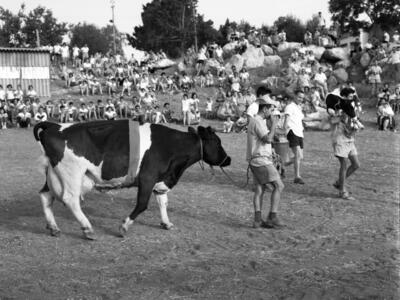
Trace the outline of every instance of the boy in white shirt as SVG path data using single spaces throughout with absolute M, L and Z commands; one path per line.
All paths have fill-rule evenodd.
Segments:
M 294 183 L 299 184 L 305 184 L 300 174 L 300 163 L 303 158 L 303 140 L 304 136 L 303 131 L 303 126 L 302 122 L 304 117 L 300 104 L 303 100 L 305 95 L 303 91 L 297 90 L 295 98 L 287 104 L 284 111 L 285 117 L 285 121 L 284 126 L 287 136 L 289 143 L 289 147 L 293 150 L 294 158 L 288 164 L 294 163 L 294 168 L 295 176 Z

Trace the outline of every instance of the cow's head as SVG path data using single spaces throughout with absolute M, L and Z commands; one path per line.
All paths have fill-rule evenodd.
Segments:
M 216 135 L 214 130 L 210 126 L 206 128 L 199 125 L 197 133 L 200 138 L 202 142 L 203 160 L 208 164 L 212 166 L 220 166 L 222 167 L 229 166 L 231 162 L 231 158 L 227 155 L 223 147 L 222 147 L 220 138 Z
M 355 98 L 354 100 L 355 95 L 355 91 L 353 88 L 345 87 L 347 88 L 342 89 L 340 93 L 340 94 L 342 98 L 340 101 L 340 107 L 343 111 L 345 113 L 352 119 L 356 117 L 355 104 Z

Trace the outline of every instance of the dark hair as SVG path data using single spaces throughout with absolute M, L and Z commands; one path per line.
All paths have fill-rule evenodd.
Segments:
M 354 94 L 354 89 L 346 87 L 347 88 L 342 89 L 340 92 L 340 96 L 345 97 L 346 97 L 351 94 Z
M 165 102 L 163 106 L 166 107 L 168 105 L 170 105 L 170 103 L 166 102 L 166 104 Z
M 270 104 L 259 104 L 259 110 L 257 111 L 261 111 L 265 108 L 269 109 L 273 106 Z
M 270 89 L 264 86 L 260 86 L 257 90 L 256 92 L 256 96 L 259 97 L 263 96 L 267 94 L 271 94 L 273 92 Z
M 304 91 L 301 89 L 299 89 L 295 91 L 295 94 L 298 95 L 299 93 L 303 93 L 304 95 Z

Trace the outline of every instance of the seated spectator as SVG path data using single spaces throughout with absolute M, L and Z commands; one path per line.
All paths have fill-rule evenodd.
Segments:
M 106 120 L 116 120 L 117 116 L 117 114 L 114 109 L 110 106 L 109 105 L 106 109 L 105 113 L 104 114 Z
M 100 99 L 97 100 L 96 111 L 97 116 L 99 119 L 103 119 L 104 117 L 105 107 L 103 101 Z
M 151 119 L 151 123 L 158 124 L 163 123 L 167 123 L 166 119 L 160 110 L 158 105 L 157 104 L 154 108 L 154 110 L 152 112 Z
M 140 122 L 140 123 L 144 123 L 145 121 L 145 115 L 141 108 L 139 104 L 136 104 L 133 112 L 132 113 L 131 118 L 132 116 L 132 120 Z
M 66 106 L 65 105 L 61 105 L 59 108 L 58 122 L 61 123 L 67 123 L 68 121 L 68 113 L 66 109 Z
M 75 107 L 73 102 L 72 101 L 68 103 L 67 111 L 66 122 L 70 123 L 75 121 L 77 112 L 77 108 Z
M 400 86 L 396 86 L 398 87 L 395 87 L 394 93 L 389 96 L 389 103 L 391 106 L 394 112 L 397 113 L 400 111 Z
M 87 108 L 85 103 L 81 103 L 80 107 L 78 111 L 78 121 L 80 122 L 87 121 L 89 119 L 88 114 L 89 112 Z
M 14 92 L 13 87 L 11 84 L 8 84 L 6 88 L 6 101 L 7 99 L 8 103 L 13 103 L 13 105 L 16 101 Z
M 95 106 L 93 101 L 90 101 L 87 107 L 88 113 L 88 120 L 97 120 L 96 106 Z
M 378 88 L 381 83 L 381 78 L 382 70 L 377 61 L 375 61 L 368 69 L 366 72 L 366 74 L 368 77 L 368 81 L 372 86 L 372 94 L 375 95 L 377 94 Z
M 107 88 L 107 92 L 109 96 L 114 96 L 117 92 L 117 82 L 115 78 L 114 77 L 107 80 L 106 84 Z
M 223 132 L 226 133 L 230 133 L 232 130 L 234 123 L 228 115 L 227 120 L 223 122 Z
M 34 116 L 34 120 L 37 122 L 40 122 L 47 121 L 47 114 L 44 110 L 42 106 L 39 106 L 38 111 Z
M 235 123 L 234 128 L 235 132 L 239 133 L 243 132 L 247 129 L 248 119 L 246 112 L 243 112 L 241 116 Z
M 378 119 L 377 121 L 378 125 L 378 129 L 380 130 L 387 131 L 388 129 L 395 130 L 395 124 L 394 113 L 391 107 L 387 101 L 386 100 L 382 100 L 378 108 L 378 113 L 377 111 Z
M 162 114 L 167 123 L 177 122 L 177 120 L 171 115 L 173 115 L 173 111 L 170 108 L 170 104 L 167 102 L 166 102 L 163 107 Z
M 122 95 L 119 99 L 119 101 L 117 103 L 117 108 L 116 106 L 117 112 L 117 114 L 122 118 L 127 118 L 128 112 L 128 104 L 126 100 L 125 100 Z
M 30 127 L 31 123 L 31 114 L 28 112 L 26 107 L 24 107 L 21 112 L 19 112 L 16 119 L 17 121 L 17 127 L 24 128 Z
M 208 70 L 206 75 L 205 76 L 205 85 L 206 87 L 210 87 L 214 86 L 214 77 L 210 70 Z
M 89 86 L 87 80 L 83 80 L 80 84 L 79 86 L 80 90 L 80 93 L 83 97 L 84 93 L 86 96 L 89 96 Z
M 21 85 L 19 84 L 18 83 L 17 88 L 14 93 L 14 97 L 17 101 L 19 100 L 23 100 L 24 96 L 24 92 Z
M 0 129 L 6 129 L 7 127 L 7 123 L 8 115 L 4 107 L 0 107 Z
M 229 116 L 231 119 L 235 118 L 236 114 L 236 109 L 233 107 L 231 102 L 227 101 L 225 101 L 218 109 L 217 113 L 217 117 L 222 120 L 226 120 Z

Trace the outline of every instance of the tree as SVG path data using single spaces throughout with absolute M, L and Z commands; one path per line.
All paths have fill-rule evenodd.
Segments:
M 206 21 L 202 15 L 196 15 L 195 10 L 198 0 L 154 0 L 143 6 L 143 11 L 141 15 L 143 25 L 134 27 L 133 39 L 129 38 L 132 46 L 145 50 L 151 50 L 156 51 L 163 50 L 172 57 L 176 57 L 184 53 L 186 49 L 194 44 L 194 23 L 196 22 L 198 37 L 198 41 L 200 45 L 216 39 L 220 36 L 212 26 L 213 24 L 211 20 Z
M 276 27 L 278 31 L 281 31 L 282 29 L 286 32 L 286 36 L 288 41 L 301 42 L 303 42 L 304 38 L 304 34 L 306 30 L 304 25 L 303 24 L 299 19 L 294 16 L 290 15 L 286 16 L 282 16 L 277 19 L 274 23 L 274 27 Z
M 39 33 L 40 41 L 41 45 L 53 45 L 62 42 L 62 37 L 67 31 L 66 27 L 66 23 L 59 23 L 53 15 L 52 11 L 41 6 L 39 6 L 27 14 L 25 17 L 25 25 L 22 30 L 26 35 L 28 44 L 33 46 L 36 45 L 36 29 Z
M 112 40 L 113 42 L 112 33 L 112 26 L 108 26 L 103 28 L 100 28 L 95 25 L 86 23 L 79 23 L 71 27 L 72 34 L 71 45 L 75 45 L 79 47 L 83 47 L 86 43 L 91 54 L 99 52 L 105 54 L 112 49 Z M 117 49 L 120 49 L 120 40 L 118 37 L 117 44 Z M 119 37 L 119 34 L 116 35 Z
M 353 1 L 345 0 L 329 0 L 329 9 L 332 14 L 332 20 L 339 22 L 342 31 L 348 31 L 357 32 L 359 28 L 372 25 L 358 19 L 360 15 L 365 14 L 371 19 L 371 23 L 379 26 L 386 30 L 388 30 L 399 27 L 400 21 L 400 4 L 398 0 L 351 0 Z
M 23 19 L 19 14 L 13 14 L 10 10 L 0 7 L 0 19 L 2 23 L 0 26 L 0 46 L 4 47 L 21 46 L 25 44 L 24 36 L 21 31 Z M 24 6 L 21 6 L 21 11 L 23 10 Z
M 10 10 L 6 10 L 0 7 L 0 19 L 3 24 L 0 28 L 0 45 L 5 47 L 16 46 L 28 46 L 35 47 L 37 39 L 36 30 L 39 30 L 41 45 L 52 45 L 61 42 L 63 34 L 67 33 L 66 23 L 59 23 L 53 15 L 51 10 L 44 8 L 46 7 L 39 6 L 28 13 L 25 12 L 25 5 L 22 4 L 18 14 L 13 14 Z
M 318 15 L 316 14 L 314 15 L 313 15 L 311 19 L 306 22 L 306 30 L 311 31 L 309 32 L 313 33 L 318 29 L 319 25 Z

